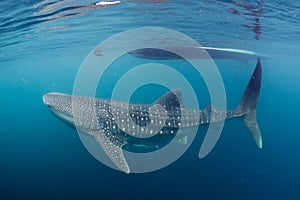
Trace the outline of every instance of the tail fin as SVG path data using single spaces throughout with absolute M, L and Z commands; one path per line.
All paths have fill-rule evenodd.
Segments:
M 259 148 L 262 148 L 262 139 L 261 134 L 256 118 L 256 109 L 261 86 L 262 68 L 260 58 L 258 58 L 256 67 L 252 75 L 247 87 L 244 92 L 242 99 L 239 105 L 236 109 L 235 112 L 241 114 L 243 121 L 246 127 L 247 127 Z

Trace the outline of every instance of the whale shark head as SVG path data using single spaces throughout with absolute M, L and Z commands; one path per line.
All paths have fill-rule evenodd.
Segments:
M 72 96 L 66 94 L 53 92 L 51 93 L 45 94 L 43 97 L 43 101 L 44 103 L 54 115 L 69 125 L 74 126 L 73 116 L 72 107 Z
M 53 92 L 43 95 L 43 102 L 56 117 L 68 125 L 73 128 L 84 130 L 89 130 L 93 129 L 98 128 L 98 123 L 94 123 L 98 117 L 96 114 L 96 104 L 97 100 L 94 98 L 79 96 L 73 96 L 66 94 Z M 104 116 L 99 116 L 102 117 Z

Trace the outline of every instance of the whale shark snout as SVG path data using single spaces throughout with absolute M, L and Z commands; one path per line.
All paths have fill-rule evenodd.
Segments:
M 67 96 L 69 96 L 69 95 L 61 93 L 53 92 L 50 93 L 46 93 L 48 94 L 43 95 L 43 100 L 44 104 L 50 107 L 55 107 L 61 105 L 59 104 L 63 104 L 67 102 L 65 101 Z
M 44 104 L 48 107 L 51 112 L 60 119 L 62 119 L 69 124 L 73 124 L 72 113 L 72 97 L 69 95 L 61 93 L 53 92 L 43 95 L 43 100 Z

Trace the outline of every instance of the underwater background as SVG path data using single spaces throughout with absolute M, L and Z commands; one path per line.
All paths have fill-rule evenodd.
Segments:
M 84 0 L 36 1 L 31 0 L 9 1 L 0 1 L 0 126 L 0 199 L 186 199 L 300 199 L 300 131 L 299 127 L 300 113 L 300 3 L 296 0 L 281 1 L 245 0 L 227 1 L 221 0 L 124 0 L 112 5 L 102 6 L 93 1 Z M 53 91 L 71 94 L 78 69 L 85 58 L 99 43 L 113 35 L 128 30 L 143 27 L 160 27 L 172 29 L 184 33 L 204 46 L 250 50 L 262 55 L 263 77 L 257 115 L 263 139 L 263 148 L 259 149 L 240 120 L 236 119 L 226 122 L 220 138 L 213 150 L 203 159 L 198 159 L 198 152 L 205 134 L 205 125 L 199 129 L 197 138 L 181 158 L 165 168 L 153 172 L 138 174 L 126 174 L 112 169 L 102 164 L 87 151 L 76 132 L 55 118 L 43 103 L 42 96 Z M 255 59 L 241 61 L 229 58 L 215 60 L 225 84 L 228 108 L 232 109 L 238 104 L 256 63 Z M 113 81 L 117 80 L 118 66 L 157 62 L 180 65 L 184 61 L 172 60 L 155 61 L 129 56 L 122 63 L 117 62 L 110 72 L 106 74 L 107 83 L 107 91 L 96 91 L 99 97 L 107 97 L 113 89 Z M 133 100 L 142 103 L 151 103 L 165 93 L 165 88 L 150 86 L 137 91 Z M 193 73 L 183 72 L 194 84 L 201 109 L 210 103 L 209 95 L 199 77 L 193 77 Z

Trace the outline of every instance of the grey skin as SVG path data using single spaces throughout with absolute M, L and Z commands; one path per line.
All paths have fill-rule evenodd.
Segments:
M 242 98 L 240 103 L 235 110 L 227 111 L 217 111 L 212 105 L 202 110 L 192 110 L 184 108 L 182 101 L 181 94 L 179 90 L 170 91 L 164 95 L 152 104 L 130 104 L 122 102 L 103 99 L 79 96 L 72 96 L 67 94 L 57 93 L 49 93 L 43 96 L 44 103 L 54 115 L 70 126 L 79 129 L 83 132 L 93 136 L 105 151 L 108 156 L 119 169 L 126 173 L 130 173 L 130 169 L 123 154 L 122 148 L 135 148 L 135 147 L 147 149 L 153 147 L 160 148 L 172 140 L 177 133 L 182 135 L 180 138 L 181 142 L 185 140 L 186 135 L 181 133 L 189 128 L 233 118 L 241 118 L 251 134 L 259 148 L 262 148 L 262 139 L 256 118 L 256 109 L 261 85 L 262 69 L 260 59 L 258 58 L 257 64 Z

